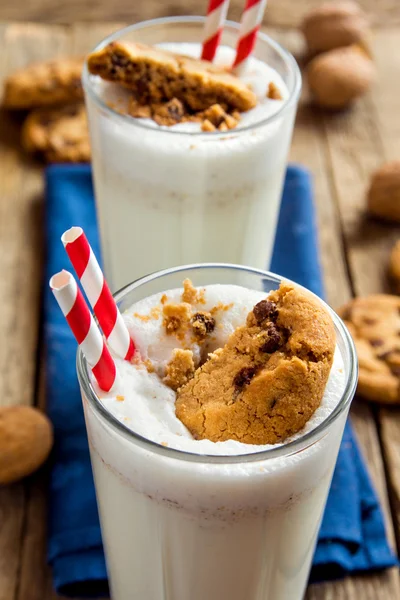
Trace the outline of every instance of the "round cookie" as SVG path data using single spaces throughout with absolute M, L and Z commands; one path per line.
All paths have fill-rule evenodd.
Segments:
M 28 116 L 23 126 L 22 133 L 22 145 L 29 152 L 44 158 L 48 162 L 90 162 L 90 153 L 89 136 L 85 106 L 80 104 L 50 109 L 43 108 L 32 111 Z
M 83 92 L 81 82 L 81 74 L 83 66 L 83 58 L 67 58 L 35 63 L 15 72 L 5 80 L 4 89 L 3 105 L 10 109 L 28 109 L 45 106 L 51 106 L 71 103 L 83 99 Z
M 357 391 L 364 398 L 373 401 L 384 403 L 400 403 L 399 381 L 400 373 L 400 297 L 386 294 L 377 294 L 364 297 L 355 298 L 342 307 L 338 312 L 345 322 L 353 338 L 357 351 L 359 363 L 359 378 Z
M 389 274 L 393 285 L 396 292 L 400 294 L 400 240 L 398 240 L 394 246 L 391 252 L 389 260 Z
M 204 364 L 196 370 L 193 378 L 178 390 L 176 402 L 176 414 L 196 439 L 208 439 L 215 442 L 231 439 L 252 444 L 274 444 L 301 430 L 320 404 L 330 372 L 335 348 L 335 332 L 331 317 L 318 301 L 309 294 L 290 284 L 283 283 L 279 289 L 257 304 L 249 314 L 245 325 L 235 330 L 224 347 L 214 352 Z

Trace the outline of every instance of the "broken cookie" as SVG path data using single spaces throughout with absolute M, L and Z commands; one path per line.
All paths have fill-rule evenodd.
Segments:
M 112 42 L 103 48 L 89 55 L 87 64 L 90 73 L 101 76 L 103 79 L 121 84 L 133 92 L 136 100 L 141 104 L 163 103 L 174 98 L 182 102 L 193 112 L 205 110 L 215 104 L 220 104 L 228 109 L 246 111 L 257 106 L 257 97 L 245 83 L 225 69 L 214 65 L 207 61 L 202 61 L 143 44 L 130 42 Z
M 283 283 L 279 289 L 257 304 L 249 314 L 245 325 L 236 329 L 223 348 L 212 354 L 204 364 L 194 372 L 194 376 L 177 391 L 176 414 L 196 439 L 208 439 L 215 442 L 231 439 L 252 444 L 273 444 L 281 441 L 301 430 L 320 404 L 332 365 L 335 347 L 335 331 L 330 315 L 313 296 L 291 284 Z

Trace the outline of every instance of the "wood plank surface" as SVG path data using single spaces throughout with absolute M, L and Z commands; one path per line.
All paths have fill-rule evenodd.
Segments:
M 349 268 L 346 237 L 342 240 L 344 221 L 353 224 L 362 213 L 360 187 L 363 193 L 368 179 L 365 175 L 366 166 L 360 171 L 358 180 L 353 180 L 346 167 L 335 163 L 332 153 L 348 165 L 348 158 L 356 160 L 359 147 L 344 150 L 341 136 L 353 141 L 353 132 L 346 136 L 346 127 L 358 128 L 362 146 L 364 142 L 362 133 L 364 129 L 360 123 L 372 117 L 361 104 L 342 116 L 327 115 L 310 105 L 306 85 L 304 85 L 292 145 L 290 159 L 308 167 L 313 174 L 321 252 L 327 301 L 335 308 L 348 301 L 355 289 Z M 394 533 L 387 491 L 385 473 L 375 419 L 370 407 L 356 401 L 352 411 L 352 421 L 374 483 L 385 511 L 389 537 L 394 547 Z M 342 581 L 311 586 L 307 596 L 308 600 L 318 600 L 324 598 L 355 598 L 359 596 L 373 600 L 400 597 L 400 584 L 397 569 L 392 569 L 384 574 L 347 578 Z M 297 55 L 301 47 L 296 33 L 274 32 L 274 37 Z M 336 128 L 339 139 L 332 140 L 332 130 Z M 373 154 L 367 144 L 366 156 Z M 375 41 L 382 48 L 382 37 Z M 364 203 L 362 195 L 362 208 Z
M 107 0 L 87 0 L 83 3 L 79 0 L 64 0 L 64 2 L 55 2 L 51 0 L 31 0 L 23 4 L 14 0 L 3 0 L 0 4 L 0 21 L 33 21 L 51 23 L 70 23 L 80 21 L 101 22 L 118 21 L 132 23 L 142 20 L 175 15 L 192 15 L 205 14 L 208 0 L 151 0 L 132 2 L 132 0 L 121 0 L 117 2 L 111 2 Z M 277 27 L 297 27 L 308 10 L 320 4 L 324 0 L 269 0 L 264 19 L 264 24 Z M 370 14 L 374 25 L 389 26 L 400 23 L 400 4 L 398 0 L 359 0 L 359 4 L 363 6 Z M 239 20 L 244 4 L 244 0 L 231 0 L 228 15 L 230 19 Z
M 383 265 L 393 239 L 399 235 L 399 230 L 364 219 L 364 195 L 369 173 L 385 157 L 400 156 L 396 97 L 392 74 L 399 71 L 397 44 L 399 28 L 376 34 L 374 46 L 381 79 L 372 94 L 350 112 L 337 117 L 328 117 L 308 106 L 306 90 L 301 103 L 292 145 L 291 160 L 305 164 L 313 173 L 327 300 L 336 308 L 354 293 L 366 293 L 386 287 Z M 0 267 L 2 275 L 0 325 L 0 333 L 7 344 L 0 344 L 0 403 L 43 403 L 43 393 L 35 394 L 35 370 L 37 359 L 39 302 L 42 266 L 41 251 L 41 219 L 42 173 L 35 164 L 22 157 L 17 144 L 19 121 L 0 113 Z M 0 523 L 7 523 L 0 528 L 0 600 L 56 600 L 49 571 L 45 564 L 45 473 L 41 473 L 25 483 L 0 489 Z M 116 28 L 115 23 L 97 25 L 43 26 L 25 24 L 0 26 L 0 79 L 15 68 L 35 59 L 87 51 L 100 39 Z M 393 527 L 388 504 L 385 467 L 393 496 L 397 532 L 400 519 L 400 418 L 395 411 L 379 411 L 377 420 L 369 406 L 359 403 L 353 411 L 353 422 L 373 479 L 385 509 L 390 538 L 393 542 Z M 338 582 L 310 586 L 308 600 L 350 599 L 389 600 L 400 597 L 398 571 L 393 569 L 384 573 L 351 578 Z M 274 30 L 273 35 L 296 53 L 301 50 L 301 39 L 296 33 Z M 382 460 L 381 443 L 384 449 L 386 464 Z

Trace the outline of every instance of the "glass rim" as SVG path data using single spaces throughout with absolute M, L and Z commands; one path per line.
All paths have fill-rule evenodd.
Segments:
M 164 446 L 146 438 L 130 429 L 107 410 L 98 397 L 89 377 L 89 368 L 80 348 L 78 347 L 76 364 L 79 383 L 84 394 L 96 413 L 107 422 L 109 426 L 126 439 L 148 450 L 168 457 L 202 463 L 214 463 L 225 464 L 255 462 L 279 457 L 283 455 L 289 456 L 306 449 L 323 437 L 329 427 L 348 407 L 354 395 L 357 383 L 358 370 L 355 346 L 348 330 L 338 315 L 320 298 L 313 293 L 307 290 L 323 304 L 330 314 L 335 326 L 345 343 L 348 356 L 343 358 L 349 360 L 349 375 L 347 379 L 345 388 L 339 401 L 334 409 L 321 423 L 301 437 L 291 442 L 272 448 L 246 454 L 234 455 L 223 455 L 201 454 Z M 171 274 L 198 269 L 222 269 L 239 270 L 268 278 L 272 282 L 278 285 L 283 281 L 287 281 L 303 289 L 304 287 L 286 278 L 281 277 L 271 272 L 245 266 L 225 263 L 199 263 L 170 268 L 155 272 L 140 278 L 125 286 L 115 293 L 114 297 L 117 302 L 123 298 L 129 293 L 147 283 Z
M 215 139 L 226 137 L 227 131 L 198 132 L 180 131 L 170 129 L 157 129 L 128 115 L 119 113 L 112 108 L 97 94 L 91 81 L 91 76 L 85 59 L 82 74 L 82 83 L 84 90 L 101 110 L 105 112 L 110 118 L 143 130 L 162 133 L 168 135 L 176 135 L 194 137 L 204 136 Z M 297 102 L 301 89 L 301 73 L 297 63 L 292 54 L 277 42 L 260 30 L 257 37 L 270 46 L 279 54 L 294 76 L 293 89 L 289 91 L 289 96 L 276 112 L 257 122 L 235 130 L 231 134 L 240 135 L 271 123 L 280 118 Z M 131 32 L 152 26 L 173 23 L 205 23 L 206 17 L 200 16 L 180 16 L 176 17 L 165 17 L 143 21 L 117 30 L 99 42 L 91 52 L 97 51 L 112 42 Z M 238 31 L 241 24 L 227 20 L 224 26 Z

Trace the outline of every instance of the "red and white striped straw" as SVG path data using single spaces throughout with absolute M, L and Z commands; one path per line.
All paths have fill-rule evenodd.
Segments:
M 119 356 L 127 360 L 131 360 L 135 352 L 135 345 L 129 334 L 128 330 L 114 299 L 97 260 L 82 228 L 78 227 L 73 227 L 62 234 L 61 238 L 67 253 L 102 329 L 110 348 Z
M 267 2 L 267 0 L 246 0 L 246 4 L 242 15 L 239 32 L 239 37 L 236 49 L 236 54 L 233 66 L 234 73 L 238 75 L 242 72 L 247 62 L 253 51 Z
M 202 53 L 201 58 L 204 60 L 212 61 L 215 55 L 221 39 L 223 28 L 229 5 L 229 0 L 209 0 L 209 2 L 203 36 Z
M 72 274 L 64 270 L 51 277 L 49 284 L 58 303 L 82 351 L 101 389 L 107 392 L 111 389 L 116 379 L 116 367 L 113 359 L 82 295 Z

